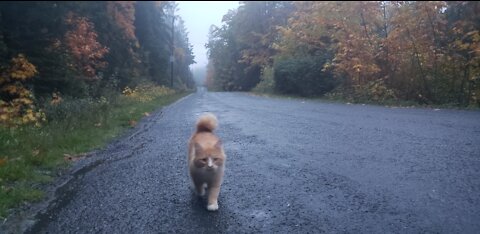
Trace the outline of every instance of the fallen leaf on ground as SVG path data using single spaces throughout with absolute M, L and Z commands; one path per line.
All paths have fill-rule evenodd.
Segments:
M 7 158 L 0 158 L 0 166 L 2 166 L 6 164 L 7 162 Z
M 129 123 L 131 127 L 133 127 L 138 123 L 134 120 L 130 120 Z
M 71 162 L 77 161 L 86 157 L 86 154 L 84 153 L 76 155 L 64 154 L 64 159 L 67 161 L 73 161 Z

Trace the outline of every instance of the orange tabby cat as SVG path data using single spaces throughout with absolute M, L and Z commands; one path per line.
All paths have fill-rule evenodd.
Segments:
M 198 195 L 201 196 L 205 195 L 205 189 L 208 188 L 208 204 L 207 209 L 210 211 L 218 210 L 218 197 L 223 178 L 225 165 L 226 156 L 223 149 L 221 141 L 213 132 L 216 128 L 218 123 L 217 118 L 212 113 L 208 113 L 199 117 L 199 118 L 196 124 L 196 129 L 189 142 L 188 163 L 190 176 L 194 187 Z

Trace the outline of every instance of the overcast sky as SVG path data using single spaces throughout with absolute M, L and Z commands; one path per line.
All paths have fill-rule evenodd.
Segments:
M 206 66 L 208 61 L 207 58 L 207 50 L 204 45 L 208 42 L 208 32 L 211 24 L 212 25 L 220 26 L 223 15 L 227 13 L 229 9 L 236 9 L 239 5 L 239 1 L 176 1 L 178 4 L 178 9 L 177 13 L 185 22 L 188 33 L 189 42 L 193 45 L 193 52 L 195 56 L 195 60 L 197 63 L 192 65 L 192 68 L 202 66 Z

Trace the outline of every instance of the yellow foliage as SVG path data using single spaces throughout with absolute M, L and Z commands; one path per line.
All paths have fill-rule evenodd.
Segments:
M 17 87 L 13 84 L 9 84 L 11 85 L 8 85 L 3 88 L 2 87 L 2 91 L 10 94 L 16 94 L 17 92 Z
M 21 80 L 25 80 L 30 78 L 34 76 L 37 72 L 36 67 L 27 60 L 23 54 L 19 54 L 17 57 L 12 59 L 12 63 L 10 68 L 9 70 L 10 76 L 12 79 Z
M 12 59 L 9 67 L 1 71 L 0 72 L 0 93 L 9 94 L 5 95 L 4 100 L 0 100 L 0 124 L 14 127 L 20 125 L 33 123 L 38 125 L 40 121 L 45 120 L 45 116 L 43 112 L 35 110 L 32 93 L 23 86 L 22 82 L 33 77 L 38 73 L 35 66 L 28 61 L 24 55 L 20 54 L 18 56 Z
M 137 86 L 133 91 L 130 87 L 127 86 L 122 92 L 125 96 L 134 100 L 142 102 L 146 102 L 151 101 L 158 97 L 170 95 L 175 93 L 176 92 L 172 89 L 168 88 L 164 86 L 158 86 L 147 84 Z
M 126 96 L 131 96 L 132 95 L 134 91 L 130 88 L 128 86 L 121 92 Z

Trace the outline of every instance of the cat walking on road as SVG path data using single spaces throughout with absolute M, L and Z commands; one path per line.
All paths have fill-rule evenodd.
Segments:
M 208 192 L 208 201 L 207 210 L 212 211 L 218 210 L 218 197 L 223 179 L 226 157 L 221 140 L 212 132 L 218 127 L 218 121 L 215 115 L 207 113 L 200 116 L 196 124 L 196 129 L 189 141 L 188 148 L 188 164 L 190 176 L 197 195 L 204 196 L 207 188 Z

